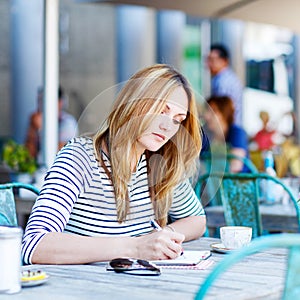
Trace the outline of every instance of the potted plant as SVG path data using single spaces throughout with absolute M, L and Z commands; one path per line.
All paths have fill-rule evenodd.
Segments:
M 22 179 L 14 177 L 13 181 L 18 181 L 29 183 L 32 181 L 32 174 L 37 170 L 37 165 L 35 160 L 30 154 L 28 150 L 24 145 L 16 143 L 15 141 L 10 140 L 3 146 L 3 160 L 4 164 L 8 166 L 11 170 L 13 175 L 23 175 L 27 174 L 27 179 L 29 175 L 29 179 L 25 180 L 23 176 Z M 24 182 L 28 180 L 29 182 Z

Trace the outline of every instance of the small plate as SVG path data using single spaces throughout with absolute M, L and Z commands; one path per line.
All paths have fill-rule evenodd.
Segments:
M 225 247 L 222 243 L 214 243 L 210 245 L 211 249 L 217 252 L 222 253 L 229 253 L 233 251 L 234 251 L 234 249 L 230 249 Z
M 37 286 L 43 284 L 48 281 L 49 277 L 47 274 L 46 277 L 42 279 L 38 280 L 37 280 L 21 281 L 22 288 L 23 287 L 30 287 Z
M 28 287 L 37 286 L 43 284 L 48 281 L 49 277 L 50 276 L 43 271 L 34 269 L 35 270 L 24 270 L 21 274 L 21 283 L 22 287 Z

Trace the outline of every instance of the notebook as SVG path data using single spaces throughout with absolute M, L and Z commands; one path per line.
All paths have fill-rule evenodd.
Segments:
M 205 260 L 211 256 L 211 252 L 208 250 L 202 250 L 198 251 L 186 250 L 183 255 L 180 256 L 175 259 L 161 260 L 150 261 L 158 266 L 193 266 L 198 264 L 202 261 Z

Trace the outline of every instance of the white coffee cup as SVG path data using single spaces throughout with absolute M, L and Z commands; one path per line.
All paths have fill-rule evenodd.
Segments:
M 225 248 L 232 249 L 237 249 L 242 247 L 245 246 L 250 243 L 252 236 L 252 229 L 251 227 L 241 226 L 224 226 L 220 228 L 220 235 L 222 243 L 223 244 Z

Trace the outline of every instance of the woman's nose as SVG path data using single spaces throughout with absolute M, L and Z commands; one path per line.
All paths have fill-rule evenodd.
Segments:
M 162 115 L 160 119 L 159 126 L 159 127 L 161 130 L 165 130 L 167 131 L 171 129 L 171 123 L 172 119 L 171 121 L 170 117 L 163 115 Z

